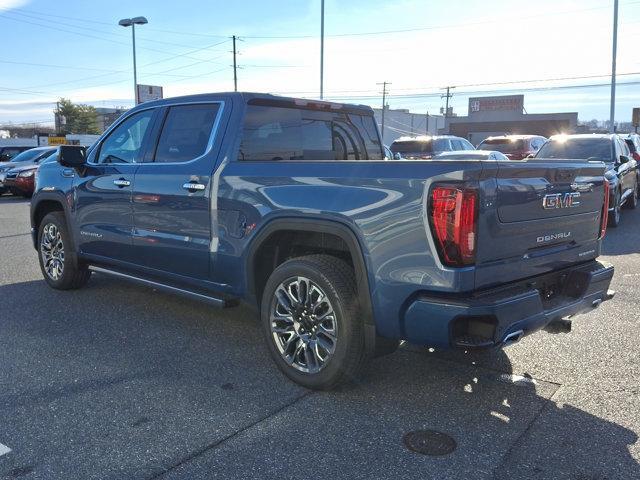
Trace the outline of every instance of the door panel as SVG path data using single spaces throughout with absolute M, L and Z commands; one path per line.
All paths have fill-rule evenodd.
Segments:
M 80 253 L 99 256 L 129 262 L 133 260 L 133 243 L 132 239 L 133 219 L 132 192 L 135 174 L 139 166 L 138 162 L 144 157 L 146 142 L 154 122 L 155 110 L 151 109 L 134 113 L 123 119 L 89 154 L 87 166 L 75 175 L 74 182 L 75 208 L 74 212 L 76 223 L 79 227 L 76 235 Z
M 210 181 L 216 158 L 214 145 L 216 125 L 220 122 L 222 103 L 208 103 L 173 106 L 167 109 L 155 153 L 152 157 L 153 162 L 141 164 L 136 173 L 133 197 L 134 221 L 134 235 L 133 242 L 136 261 L 141 266 L 193 279 L 206 280 L 209 276 L 211 229 L 210 198 Z
M 131 246 L 132 240 L 131 233 L 133 222 L 133 212 L 131 200 L 131 187 L 137 165 L 133 164 L 121 165 L 97 165 L 87 167 L 83 175 L 76 174 L 75 182 L 76 202 L 75 216 L 78 227 L 78 243 L 80 252 L 127 261 L 131 259 Z M 124 184 L 130 182 L 129 187 Z

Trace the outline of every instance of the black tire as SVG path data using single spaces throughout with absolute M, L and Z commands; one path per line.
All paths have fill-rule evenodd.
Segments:
M 638 186 L 636 185 L 635 184 L 632 192 L 625 202 L 624 207 L 624 208 L 629 209 L 634 209 L 637 207 L 638 203 Z
M 63 212 L 51 212 L 44 217 L 38 227 L 38 257 L 43 276 L 48 285 L 55 289 L 62 290 L 78 289 L 87 284 L 92 272 L 84 265 L 78 265 L 75 255 L 70 255 L 71 242 L 65 218 Z M 49 234 L 54 231 L 59 232 L 59 241 L 55 245 L 61 245 L 61 249 L 57 247 L 52 255 L 52 249 L 46 246 L 55 243 L 49 240 L 58 236 Z M 52 264 L 62 265 L 52 273 Z M 48 255 L 50 259 L 45 267 L 45 259 Z M 47 230 L 47 238 L 43 244 L 46 228 Z M 60 249 L 63 254 L 60 256 Z
M 262 296 L 261 307 L 261 320 L 268 347 L 273 359 L 282 372 L 293 381 L 307 388 L 318 390 L 329 390 L 346 381 L 356 378 L 366 359 L 363 319 L 359 314 L 354 273 L 347 263 L 338 258 L 326 255 L 311 255 L 291 259 L 278 266 L 268 279 Z M 307 315 L 297 322 L 287 320 L 287 330 L 290 335 L 287 344 L 292 346 L 294 351 L 290 362 L 284 359 L 285 353 L 281 353 L 282 343 L 276 338 L 278 334 L 272 331 L 271 314 L 284 304 L 276 298 L 276 291 L 284 292 L 280 287 L 301 278 L 311 281 L 307 290 L 318 287 L 328 300 L 329 304 L 335 313 L 332 321 L 335 335 L 334 350 L 330 355 L 325 349 L 327 361 L 315 372 L 304 372 L 296 359 L 307 360 L 307 350 L 313 352 L 311 336 L 307 339 L 311 343 L 307 344 L 301 339 L 311 334 L 308 325 L 314 325 L 314 320 Z M 306 314 L 308 308 L 314 318 L 318 310 L 303 306 L 312 304 L 313 296 L 299 293 L 305 288 L 297 289 L 298 297 L 306 300 L 297 304 Z M 323 326 L 324 322 L 320 321 L 312 331 Z M 320 356 L 313 362 L 305 362 L 317 366 Z M 308 321 L 307 330 L 302 327 L 304 321 Z M 284 297 L 294 310 L 293 303 Z M 318 330 L 318 337 L 323 334 L 322 330 Z M 296 315 L 302 312 L 298 309 Z
M 610 227 L 615 228 L 619 226 L 621 218 L 621 205 L 620 207 L 621 195 L 619 189 L 615 195 L 613 206 L 614 210 L 608 213 L 608 221 L 607 225 Z

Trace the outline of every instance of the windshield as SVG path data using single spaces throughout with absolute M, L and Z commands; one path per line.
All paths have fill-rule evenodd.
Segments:
M 421 154 L 425 153 L 430 154 L 434 152 L 447 150 L 447 141 L 440 139 L 434 140 L 430 139 L 428 140 L 402 141 L 394 142 L 391 146 L 391 150 L 395 153 L 406 153 Z
M 498 151 L 504 153 L 513 153 L 520 152 L 526 149 L 526 145 L 525 140 L 521 139 L 516 139 L 502 138 L 500 139 L 489 139 L 485 140 L 478 145 L 478 149 L 493 150 Z
M 614 161 L 612 142 L 607 138 L 569 138 L 567 139 L 552 139 L 543 145 L 536 155 L 536 158 L 544 158 L 597 160 L 610 163 Z
M 30 149 L 32 150 L 27 150 L 17 155 L 11 159 L 11 163 L 24 162 L 34 162 L 47 157 L 56 151 L 54 150 L 42 150 Z

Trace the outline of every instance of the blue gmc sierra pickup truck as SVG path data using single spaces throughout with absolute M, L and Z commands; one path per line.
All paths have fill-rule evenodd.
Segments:
M 174 98 L 142 104 L 127 112 L 89 149 L 61 146 L 56 159 L 39 167 L 31 209 L 33 240 L 46 282 L 55 289 L 73 289 L 85 286 L 93 270 L 186 295 L 224 307 L 246 302 L 257 309 L 272 359 L 289 378 L 309 388 L 328 389 L 355 376 L 367 358 L 394 350 L 400 340 L 441 348 L 491 348 L 509 344 L 530 333 L 590 310 L 609 298 L 613 267 L 597 261 L 606 227 L 607 189 L 602 162 L 532 159 L 521 161 L 386 161 L 372 108 L 251 93 L 221 93 Z

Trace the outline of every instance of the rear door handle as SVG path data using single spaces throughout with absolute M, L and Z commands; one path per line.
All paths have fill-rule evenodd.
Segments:
M 192 182 L 187 182 L 182 185 L 182 188 L 191 191 L 191 192 L 202 191 L 206 188 L 204 184 Z
M 119 178 L 121 179 L 114 180 L 113 183 L 120 188 L 122 188 L 127 187 L 131 185 L 131 182 L 123 178 Z

